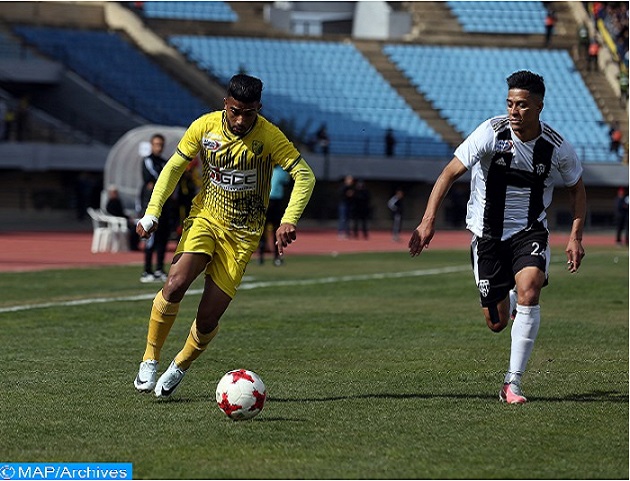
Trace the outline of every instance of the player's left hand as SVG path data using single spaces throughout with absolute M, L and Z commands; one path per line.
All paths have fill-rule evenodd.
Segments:
M 565 250 L 567 258 L 567 268 L 569 272 L 573 273 L 577 272 L 581 264 L 582 259 L 586 255 L 582 245 L 581 240 L 577 239 L 570 239 Z
M 282 256 L 284 251 L 284 248 L 296 240 L 297 235 L 296 232 L 296 226 L 292 224 L 288 223 L 282 223 L 275 233 L 276 244 L 278 251 L 279 255 Z

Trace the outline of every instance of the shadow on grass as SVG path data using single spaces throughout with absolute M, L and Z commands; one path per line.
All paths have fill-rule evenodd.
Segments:
M 498 400 L 498 391 L 496 395 L 482 394 L 443 393 L 439 394 L 426 393 L 396 394 L 389 393 L 371 394 L 359 394 L 355 395 L 305 398 L 283 398 L 269 397 L 270 402 L 288 403 L 291 402 L 326 402 L 359 399 L 424 399 L 428 400 L 435 399 L 456 399 L 468 400 L 472 399 L 485 400 Z M 564 396 L 550 397 L 532 397 L 532 400 L 539 402 L 596 402 L 629 403 L 628 395 L 618 391 L 593 391 L 584 393 L 568 394 Z
M 359 394 L 340 396 L 315 397 L 305 398 L 286 398 L 269 396 L 268 401 L 275 403 L 290 403 L 329 402 L 350 400 L 373 399 L 401 400 L 412 399 L 423 399 L 427 400 L 436 399 L 469 400 L 473 399 L 482 400 L 498 400 L 498 391 L 497 394 L 441 393 L 410 393 L 404 394 L 392 393 Z M 617 391 L 597 391 L 554 396 L 538 397 L 532 395 L 531 400 L 537 402 L 571 402 L 586 403 L 607 402 L 620 404 L 629 402 L 628 394 Z M 154 402 L 161 404 L 182 403 L 180 404 L 214 402 L 212 396 L 200 395 L 194 395 L 178 396 L 173 398 L 161 399 L 155 399 Z

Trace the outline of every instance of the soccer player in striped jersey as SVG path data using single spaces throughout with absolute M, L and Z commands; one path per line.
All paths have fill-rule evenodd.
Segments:
M 516 311 L 511 332 L 511 350 L 509 364 L 499 396 L 500 400 L 512 404 L 521 404 L 527 401 L 521 390 L 521 379 L 531 354 L 540 324 L 539 300 L 542 287 L 547 284 L 550 255 L 546 210 L 551 202 L 554 181 L 552 175 L 557 172 L 570 193 L 573 220 L 566 251 L 568 272 L 576 273 L 585 254 L 582 244 L 582 237 L 586 208 L 586 195 L 582 177 L 582 166 L 572 146 L 540 118 L 544 100 L 545 88 L 543 77 L 528 71 L 518 71 L 508 77 L 507 114 L 484 121 L 456 150 L 453 158 L 437 179 L 430 195 L 424 215 L 409 241 L 410 255 L 417 256 L 428 246 L 435 233 L 435 221 L 438 210 L 452 184 L 469 169 L 471 176 L 471 192 L 467 207 L 466 226 L 472 232 L 471 255 L 474 275 L 487 325 L 495 333 L 507 327 L 512 312 Z
M 157 227 L 162 208 L 176 186 L 188 163 L 199 154 L 203 165 L 203 187 L 194 200 L 189 217 L 184 221 L 182 236 L 176 249 L 166 282 L 154 300 L 149 322 L 146 348 L 134 385 L 141 392 L 154 391 L 157 397 L 169 397 L 180 383 L 191 364 L 206 348 L 217 333 L 220 319 L 235 295 L 251 256 L 257 247 L 264 228 L 274 166 L 279 165 L 294 179 L 291 195 L 275 237 L 279 254 L 296 239 L 296 225 L 311 195 L 315 181 L 313 173 L 298 151 L 280 130 L 260 114 L 263 83 L 255 77 L 239 74 L 230 79 L 223 110 L 209 113 L 194 121 L 183 135 L 176 150 L 160 174 L 144 216 L 137 224 L 137 233 L 146 239 Z M 205 276 L 204 290 L 185 345 L 158 380 L 157 373 L 160 352 L 177 315 L 180 303 L 190 285 L 203 272 Z

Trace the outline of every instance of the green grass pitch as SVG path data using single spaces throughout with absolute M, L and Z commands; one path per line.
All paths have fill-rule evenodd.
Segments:
M 151 299 L 160 286 L 138 284 L 138 266 L 0 274 L 0 462 L 132 462 L 135 478 L 167 479 L 447 479 L 628 479 L 628 347 L 628 252 L 621 249 L 590 249 L 578 275 L 566 273 L 563 252 L 555 249 L 549 286 L 542 291 L 542 325 L 522 388 L 531 401 L 524 406 L 505 406 L 496 399 L 509 357 L 510 329 L 496 335 L 485 327 L 466 251 L 427 251 L 414 260 L 404 253 L 325 256 L 288 256 L 284 267 L 249 265 L 245 282 L 225 316 L 218 336 L 192 368 L 172 400 L 164 402 L 136 392 L 132 384 L 143 351 Z M 266 383 L 269 398 L 263 412 L 252 421 L 233 422 L 217 409 L 214 399 L 215 384 L 226 371 L 237 368 L 254 369 Z M 196 311 L 201 282 L 194 283 L 163 351 L 161 372 L 181 347 Z

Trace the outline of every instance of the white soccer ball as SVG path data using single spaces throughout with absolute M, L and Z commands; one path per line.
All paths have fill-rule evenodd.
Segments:
M 265 386 L 261 378 L 255 373 L 251 371 L 243 369 L 239 369 L 230 371 L 223 376 L 217 385 L 216 394 L 216 400 L 219 407 L 227 416 L 234 420 L 244 420 L 253 418 L 262 411 L 266 398 L 267 394 Z

